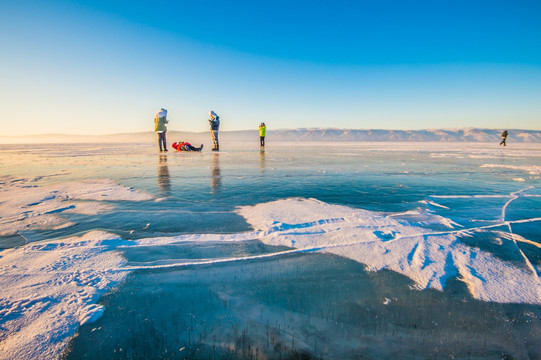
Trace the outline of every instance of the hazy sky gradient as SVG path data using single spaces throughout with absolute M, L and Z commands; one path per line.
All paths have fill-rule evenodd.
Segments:
M 207 131 L 207 112 L 212 109 L 222 117 L 222 130 L 254 129 L 264 120 L 269 128 L 323 127 L 404 129 L 471 127 L 541 129 L 541 1 L 378 1 L 279 1 L 46 1 L 7 0 L 0 2 L 0 135 L 20 135 L 48 133 L 101 134 L 153 130 L 152 116 L 161 106 L 169 109 L 170 130 Z

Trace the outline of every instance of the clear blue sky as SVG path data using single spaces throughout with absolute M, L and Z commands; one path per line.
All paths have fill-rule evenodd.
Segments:
M 214 110 L 222 117 L 222 130 L 255 129 L 262 120 L 270 129 L 308 127 L 407 129 L 471 127 L 541 129 L 541 1 L 460 1 L 285 1 L 279 0 L 223 1 L 52 1 L 2 0 L 0 6 L 0 135 L 19 135 L 47 133 L 101 134 L 153 130 L 152 116 L 162 106 L 169 110 L 170 130 L 206 131 L 208 110 Z

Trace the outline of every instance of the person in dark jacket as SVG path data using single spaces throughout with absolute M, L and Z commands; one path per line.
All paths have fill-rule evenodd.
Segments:
M 508 135 L 508 134 L 507 130 L 504 130 L 501 135 L 502 139 L 502 142 L 499 143 L 500 147 L 503 143 L 503 146 L 506 146 L 506 139 Z
M 219 147 L 218 134 L 220 122 L 219 117 L 214 111 L 210 111 L 209 113 L 210 119 L 207 121 L 209 121 L 211 133 L 214 145 L 214 147 L 211 151 L 219 151 Z

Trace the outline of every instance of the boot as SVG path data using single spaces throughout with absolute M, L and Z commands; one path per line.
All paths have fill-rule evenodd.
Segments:
M 197 151 L 202 151 L 203 147 L 203 144 L 201 144 L 199 148 L 198 147 Z

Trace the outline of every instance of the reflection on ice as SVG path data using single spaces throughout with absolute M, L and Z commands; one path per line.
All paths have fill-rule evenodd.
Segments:
M 215 193 L 220 191 L 221 183 L 221 173 L 219 160 L 220 154 L 216 152 L 212 154 L 212 161 L 211 178 L 210 176 L 211 182 L 211 193 Z
M 165 197 L 169 196 L 171 191 L 171 184 L 168 166 L 167 163 L 167 155 L 159 155 L 158 175 L 157 177 L 158 181 L 158 185 L 160 190 L 160 194 Z
M 263 173 L 264 173 L 266 168 L 265 161 L 265 151 L 264 149 L 260 149 L 260 160 L 259 164 L 260 172 Z

